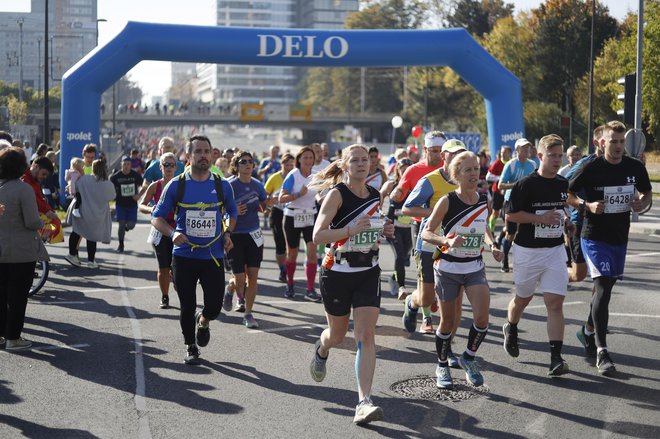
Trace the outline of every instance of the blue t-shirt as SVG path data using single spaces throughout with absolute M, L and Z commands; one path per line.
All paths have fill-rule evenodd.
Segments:
M 263 182 L 266 182 L 270 176 L 281 170 L 281 163 L 277 160 L 271 161 L 271 159 L 266 159 L 261 162 L 259 169 L 263 169 L 267 166 L 272 162 L 272 166 L 262 175 Z
M 234 233 L 248 233 L 260 228 L 258 213 L 260 202 L 265 201 L 267 197 L 264 187 L 258 180 L 253 177 L 249 183 L 242 182 L 238 177 L 233 176 L 228 181 L 232 188 L 236 205 L 240 204 L 246 204 L 247 208 L 246 213 L 238 217 Z
M 222 233 L 222 218 L 218 208 L 214 207 L 206 209 L 180 207 L 178 213 L 175 217 L 176 231 L 185 234 L 191 243 L 199 245 L 207 245 Z M 214 204 L 218 202 L 213 174 L 204 182 L 196 181 L 186 174 L 185 190 L 181 202 L 185 204 L 194 204 L 198 203 Z M 195 259 L 219 259 L 224 257 L 224 242 L 222 238 L 218 238 L 208 247 L 192 248 L 190 244 L 174 245 L 173 255 Z M 164 189 L 159 201 L 155 207 L 152 216 L 166 219 L 169 212 L 175 208 L 175 200 L 178 184 L 178 177 L 170 181 Z M 226 214 L 231 218 L 237 218 L 237 210 L 231 185 L 223 179 L 222 184 Z
M 536 169 L 535 164 L 532 160 L 527 160 L 523 163 L 516 159 L 510 159 L 505 165 L 499 180 L 504 183 L 514 183 L 526 176 L 532 174 L 535 169 Z M 511 193 L 511 189 L 507 189 L 504 196 L 506 201 L 508 201 Z
M 163 178 L 162 172 L 160 168 L 160 160 L 154 160 L 143 174 L 143 178 L 149 183 L 151 183 L 160 179 Z M 177 176 L 184 172 L 184 164 L 177 160 L 177 169 L 174 176 Z

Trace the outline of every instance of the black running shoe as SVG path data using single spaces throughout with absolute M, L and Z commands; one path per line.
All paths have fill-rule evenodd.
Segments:
M 124 251 L 124 244 L 122 243 L 120 243 L 117 249 L 118 254 L 119 253 L 123 253 Z
M 508 321 L 503 325 L 504 345 L 504 349 L 510 356 L 515 358 L 519 356 L 518 335 L 516 326 L 512 326 Z
M 208 326 L 204 327 L 200 326 L 199 322 L 202 315 L 202 311 L 198 310 L 195 315 L 195 320 L 197 329 L 196 332 L 196 339 L 197 343 L 200 347 L 204 347 L 209 344 L 210 336 L 210 331 Z
M 169 308 L 169 296 L 162 296 L 160 301 L 159 306 L 161 309 L 165 309 Z
M 616 367 L 611 359 L 607 350 L 601 350 L 597 355 L 597 359 L 596 366 L 598 369 L 598 373 L 605 376 L 612 376 L 616 371 Z
M 589 357 L 596 357 L 597 349 L 595 342 L 595 334 L 587 335 L 584 330 L 584 326 L 581 326 L 579 330 L 577 331 L 576 335 L 578 339 L 583 346 L 585 350 L 585 355 Z
M 552 359 L 550 367 L 548 372 L 548 376 L 558 376 L 563 375 L 569 372 L 569 367 L 566 361 L 561 358 Z
M 196 365 L 200 364 L 199 358 L 200 356 L 200 352 L 196 344 L 192 344 L 187 346 L 187 352 L 185 357 L 184 358 L 184 363 L 190 365 Z

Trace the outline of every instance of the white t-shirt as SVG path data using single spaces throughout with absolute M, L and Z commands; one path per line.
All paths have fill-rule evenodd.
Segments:
M 285 190 L 290 194 L 295 194 L 301 191 L 302 187 L 307 185 L 311 180 L 313 173 L 306 177 L 302 175 L 299 169 L 295 168 L 285 177 L 281 188 Z M 284 212 L 285 216 L 294 216 L 293 209 L 316 209 L 315 201 L 316 191 L 308 189 L 304 196 L 287 203 Z
M 320 164 L 316 165 L 316 163 L 312 168 L 312 172 L 313 174 L 321 171 L 327 168 L 331 163 L 327 160 L 323 159 Z

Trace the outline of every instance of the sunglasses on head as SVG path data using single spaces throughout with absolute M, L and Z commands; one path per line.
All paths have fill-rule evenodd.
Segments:
M 403 159 L 399 161 L 399 165 L 400 167 L 410 165 L 412 164 L 412 161 L 409 159 Z
M 173 168 L 177 166 L 176 163 L 168 162 L 164 162 L 166 163 L 162 163 L 161 165 L 166 168 Z
M 248 164 L 252 164 L 255 162 L 251 159 L 240 159 L 238 162 L 239 164 L 244 165 Z

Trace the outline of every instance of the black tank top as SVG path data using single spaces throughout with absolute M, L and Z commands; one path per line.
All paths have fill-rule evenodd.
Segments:
M 380 195 L 378 191 L 369 185 L 366 186 L 370 194 L 365 198 L 357 197 L 343 182 L 333 187 L 339 191 L 342 197 L 342 203 L 331 223 L 329 228 L 336 229 L 340 229 L 348 225 L 359 216 L 366 214 L 370 216 L 380 207 Z

